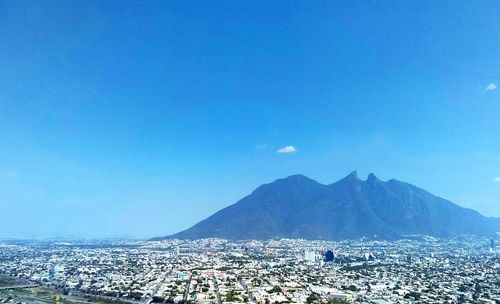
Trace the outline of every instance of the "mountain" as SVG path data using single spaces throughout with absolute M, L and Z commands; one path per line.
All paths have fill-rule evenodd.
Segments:
M 460 234 L 490 235 L 500 230 L 500 218 L 492 218 L 486 217 L 473 210 L 464 208 L 412 185 L 393 179 L 386 182 L 379 180 L 374 174 L 370 174 L 366 180 L 360 180 L 355 171 L 344 178 L 332 184 L 324 185 L 302 175 L 294 175 L 261 186 L 236 203 L 221 210 L 190 228 L 182 232 L 155 240 L 172 238 L 191 239 L 214 237 L 233 239 L 250 239 L 295 238 L 336 240 L 366 237 L 376 237 L 386 239 L 392 239 L 414 234 L 430 235 L 443 237 Z

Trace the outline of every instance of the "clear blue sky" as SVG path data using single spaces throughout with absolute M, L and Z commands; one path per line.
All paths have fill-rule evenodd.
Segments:
M 383 180 L 395 177 L 490 216 L 500 216 L 500 90 L 495 87 L 500 84 L 500 2 L 494 1 L 75 1 L 0 1 L 0 216 L 0 237 L 106 237 L 113 236 L 146 237 L 171 234 L 185 228 L 241 198 L 263 183 L 298 172 L 328 184 L 357 169 L 363 179 L 371 171 Z

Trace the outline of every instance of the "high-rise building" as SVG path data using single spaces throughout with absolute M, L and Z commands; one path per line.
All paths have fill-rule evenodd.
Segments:
M 311 250 L 306 250 L 304 254 L 304 259 L 309 262 L 316 262 L 317 260 L 317 255 L 315 251 Z
M 495 249 L 495 243 L 493 237 L 490 241 L 490 247 L 493 252 Z
M 412 263 L 412 258 L 411 254 L 410 254 L 406 256 L 406 262 L 411 263 Z
M 332 262 L 334 259 L 334 254 L 332 250 L 328 250 L 325 252 L 324 261 L 327 262 Z
M 367 253 L 365 253 L 365 260 L 370 261 L 376 260 L 375 259 L 375 257 L 373 253 L 369 252 Z

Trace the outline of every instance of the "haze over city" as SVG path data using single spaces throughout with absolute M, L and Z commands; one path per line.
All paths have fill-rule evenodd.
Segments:
M 414 184 L 463 207 L 472 208 L 486 216 L 500 217 L 500 59 L 500 4 L 496 1 L 391 1 L 389 5 L 364 1 L 143 1 L 31 1 L 0 1 L 0 238 L 99 238 L 110 237 L 149 238 L 177 233 L 246 196 L 262 184 L 299 173 L 328 185 L 356 170 L 363 181 L 372 171 L 383 181 L 394 178 Z

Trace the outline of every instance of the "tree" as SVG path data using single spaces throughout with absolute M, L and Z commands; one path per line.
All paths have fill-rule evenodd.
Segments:
M 312 293 L 307 297 L 306 302 L 309 304 L 310 304 L 317 300 L 318 298 L 316 294 Z
M 352 303 L 347 300 L 333 299 L 331 300 L 330 301 L 329 299 L 328 304 L 347 304 Z

